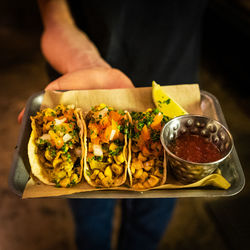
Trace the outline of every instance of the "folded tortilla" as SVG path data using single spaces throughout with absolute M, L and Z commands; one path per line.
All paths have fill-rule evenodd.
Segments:
M 49 185 L 54 185 L 60 187 L 69 187 L 80 182 L 82 178 L 84 150 L 84 136 L 86 133 L 86 129 L 81 110 L 76 108 L 72 105 L 65 106 L 63 105 L 58 105 L 55 109 L 47 108 L 30 117 L 32 130 L 28 145 L 28 155 L 31 167 L 31 173 L 42 182 Z
M 86 151 L 84 163 L 84 176 L 86 180 L 91 186 L 96 187 L 108 188 L 121 186 L 126 181 L 128 164 L 128 144 L 129 122 L 128 113 L 125 111 L 119 111 L 104 104 L 101 104 L 93 108 L 87 115 L 85 119 L 87 130 L 87 138 Z
M 160 136 L 161 130 L 164 125 L 168 120 L 168 117 L 165 116 L 158 110 L 149 109 L 145 112 L 130 112 L 129 117 L 131 125 L 131 143 L 129 149 L 131 161 L 129 163 L 128 169 L 128 173 L 130 185 L 133 189 L 149 189 L 164 184 L 166 180 L 167 171 L 167 167 L 166 154 L 160 141 Z

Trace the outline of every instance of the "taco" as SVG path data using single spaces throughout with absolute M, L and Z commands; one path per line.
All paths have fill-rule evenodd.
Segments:
M 87 147 L 84 168 L 84 177 L 91 186 L 96 187 L 103 187 L 107 188 L 120 186 L 126 181 L 128 162 L 128 143 L 129 121 L 127 112 L 115 110 L 115 109 L 104 104 L 101 104 L 93 108 L 87 115 L 85 119 L 86 120 L 87 134 Z
M 160 141 L 160 136 L 161 130 L 164 125 L 168 120 L 168 118 L 156 109 L 155 110 L 149 109 L 145 112 L 131 112 L 129 116 L 131 124 L 131 144 L 129 149 L 131 156 L 131 161 L 129 165 L 128 171 L 130 182 L 130 186 L 134 189 L 147 189 L 155 187 L 164 184 L 166 180 L 166 155 Z
M 55 185 L 59 187 L 69 187 L 80 182 L 82 177 L 84 150 L 84 142 L 83 136 L 85 133 L 83 118 L 80 109 L 75 109 L 73 105 L 66 106 L 62 105 L 58 105 L 55 109 L 47 108 L 30 117 L 32 130 L 28 145 L 28 153 L 32 174 L 42 182 L 49 185 Z

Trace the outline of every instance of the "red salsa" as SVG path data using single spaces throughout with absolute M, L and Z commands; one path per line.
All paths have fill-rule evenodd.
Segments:
M 221 152 L 219 150 L 216 146 L 216 145 L 211 142 L 206 138 L 199 135 L 196 135 L 184 134 L 175 139 L 175 143 L 174 143 L 169 147 L 170 151 L 174 153 L 178 157 L 188 161 L 199 163 L 204 163 L 213 162 L 218 160 L 223 157 L 222 156 Z

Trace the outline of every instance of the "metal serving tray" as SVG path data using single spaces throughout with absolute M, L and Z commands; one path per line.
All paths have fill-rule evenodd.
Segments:
M 97 191 L 85 192 L 64 196 L 64 198 L 148 198 L 197 197 L 208 197 L 231 196 L 240 192 L 243 188 L 245 184 L 245 179 L 243 171 L 235 148 L 234 148 L 230 159 L 227 166 L 221 169 L 223 176 L 230 182 L 231 186 L 230 188 L 226 190 L 218 189 L 210 187 L 182 189 L 178 189 L 152 190 L 144 192 L 126 191 L 116 191 L 112 190 L 106 191 Z M 31 96 L 28 100 L 22 122 L 17 145 L 15 149 L 13 160 L 9 177 L 9 185 L 13 192 L 20 196 L 22 196 L 26 184 L 29 178 L 30 168 L 27 152 L 27 146 L 31 130 L 30 121 L 29 117 L 36 114 L 39 109 L 43 99 L 44 92 L 40 92 Z M 205 91 L 201 91 L 201 107 L 203 114 L 218 120 L 226 126 L 226 122 L 218 100 L 210 93 Z

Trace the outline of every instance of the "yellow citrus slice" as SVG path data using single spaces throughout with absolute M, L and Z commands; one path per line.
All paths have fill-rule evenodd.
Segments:
M 173 119 L 173 118 L 181 115 L 188 114 L 181 106 L 168 95 L 165 92 L 161 87 L 161 86 L 154 81 L 152 83 L 152 95 L 153 101 L 155 105 L 163 114 L 167 116 L 171 119 Z

